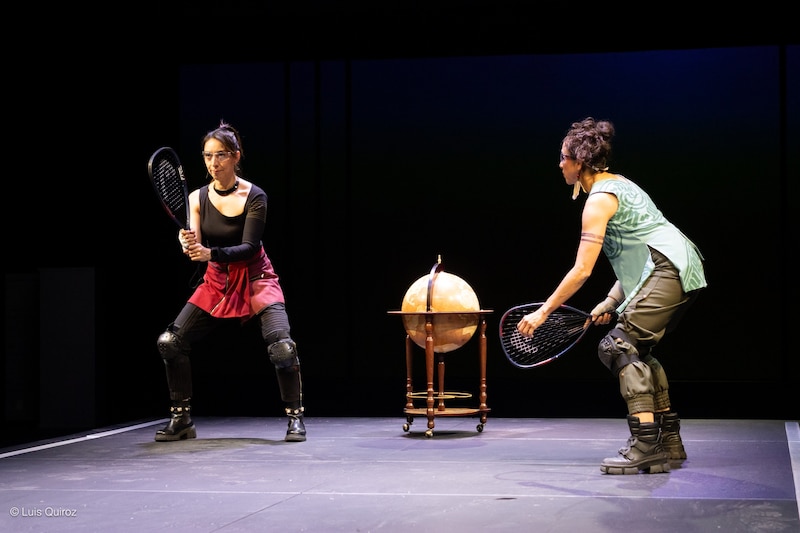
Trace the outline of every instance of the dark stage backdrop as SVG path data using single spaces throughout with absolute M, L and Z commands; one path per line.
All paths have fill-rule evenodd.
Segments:
M 199 138 L 222 118 L 236 125 L 244 135 L 246 175 L 267 190 L 270 199 L 268 228 L 263 239 L 285 285 L 295 335 L 300 346 L 310 410 L 325 406 L 335 412 L 399 412 L 405 390 L 402 321 L 386 313 L 399 308 L 408 285 L 428 272 L 440 253 L 445 271 L 461 276 L 473 286 L 483 308 L 496 310 L 489 318 L 489 402 L 502 414 L 535 416 L 597 409 L 596 395 L 584 392 L 583 383 L 601 382 L 612 407 L 599 414 L 620 414 L 615 384 L 595 356 L 597 335 L 587 338 L 573 353 L 547 368 L 522 372 L 506 362 L 497 342 L 497 320 L 508 306 L 545 298 L 571 265 L 577 245 L 583 197 L 573 202 L 557 165 L 561 139 L 569 123 L 588 115 L 613 120 L 619 130 L 612 169 L 636 180 L 650 192 L 665 213 L 699 245 L 706 256 L 710 287 L 677 333 L 664 344 L 664 361 L 674 382 L 694 384 L 675 400 L 682 410 L 701 409 L 709 415 L 708 404 L 738 414 L 710 392 L 721 382 L 768 383 L 784 379 L 791 367 L 781 329 L 766 331 L 748 316 L 755 294 L 760 308 L 780 309 L 787 272 L 782 262 L 781 229 L 786 216 L 782 180 L 786 113 L 781 60 L 777 47 L 587 54 L 525 55 L 210 65 L 180 66 L 180 147 L 194 186 L 205 184 Z M 589 284 L 572 301 L 587 309 L 604 296 L 613 279 L 604 261 Z M 467 346 L 446 356 L 453 380 L 476 375 L 475 347 Z M 555 387 L 563 394 L 532 402 L 531 392 Z M 212 362 L 207 370 L 213 390 L 230 389 L 214 383 L 219 365 Z M 272 387 L 271 377 L 250 376 L 253 388 Z M 234 350 L 215 349 L 216 356 L 234 359 Z M 163 324 L 177 311 L 174 304 L 164 310 Z M 181 261 L 174 246 L 165 251 Z
M 618 131 L 611 169 L 636 181 L 650 193 L 666 216 L 698 244 L 706 257 L 709 286 L 677 331 L 663 341 L 662 358 L 672 382 L 674 405 L 686 417 L 797 417 L 793 389 L 800 383 L 800 369 L 793 346 L 793 272 L 788 260 L 790 216 L 797 212 L 800 46 L 746 46 L 736 47 L 618 52 L 234 62 L 180 62 L 162 67 L 157 87 L 145 91 L 157 108 L 142 116 L 126 112 L 138 133 L 124 159 L 120 232 L 126 251 L 105 239 L 104 253 L 54 264 L 42 260 L 19 267 L 6 282 L 35 284 L 42 268 L 89 267 L 96 275 L 96 422 L 107 423 L 166 415 L 167 389 L 154 341 L 187 299 L 194 269 L 180 253 L 174 224 L 163 214 L 146 178 L 148 154 L 163 145 L 173 146 L 183 160 L 192 189 L 208 183 L 200 153 L 202 136 L 224 118 L 243 132 L 245 176 L 265 189 L 270 199 L 264 243 L 282 281 L 303 368 L 307 411 L 310 416 L 401 415 L 405 400 L 404 330 L 400 319 L 387 313 L 399 309 L 406 290 L 442 256 L 443 269 L 468 281 L 488 314 L 488 403 L 494 416 L 625 416 L 615 380 L 596 358 L 596 346 L 603 330 L 594 330 L 571 352 L 550 366 L 521 371 L 506 361 L 496 336 L 499 317 L 510 306 L 546 298 L 572 264 L 578 241 L 583 196 L 573 202 L 558 167 L 559 144 L 570 123 L 587 116 L 614 121 Z M 195 410 L 198 415 L 280 416 L 282 409 L 273 372 L 251 324 L 243 337 L 214 336 L 195 353 Z M 447 388 L 477 393 L 477 347 L 475 339 L 447 356 Z M 591 280 L 569 303 L 587 310 L 603 297 L 614 279 L 604 257 Z M 136 310 L 119 323 L 113 317 L 121 302 L 114 291 L 122 278 Z M 68 233 L 97 231 L 85 217 L 59 230 Z M 7 393 L 6 419 L 30 419 L 30 407 L 13 409 Z M 424 388 L 423 353 L 419 350 L 415 384 Z M 26 313 L 35 320 L 57 311 L 30 308 Z M 6 364 L 6 384 L 33 380 L 13 375 Z M 37 349 L 31 340 L 16 353 Z

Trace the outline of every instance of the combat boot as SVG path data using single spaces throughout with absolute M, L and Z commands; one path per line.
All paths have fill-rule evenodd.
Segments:
M 301 406 L 296 408 L 286 407 L 285 411 L 288 417 L 288 426 L 285 438 L 285 441 L 292 442 L 301 442 L 306 440 L 306 431 L 303 420 L 304 408 Z
M 677 413 L 671 411 L 662 413 L 655 413 L 659 420 L 661 432 L 663 449 L 668 455 L 670 462 L 682 463 L 687 457 L 680 434 L 680 420 Z
M 176 441 L 196 438 L 196 431 L 195 426 L 191 418 L 191 407 L 188 399 L 182 401 L 174 402 L 170 409 L 170 419 L 168 423 L 164 428 L 157 431 L 155 437 L 155 441 Z
M 627 419 L 631 434 L 626 445 L 619 450 L 617 457 L 607 458 L 602 461 L 600 471 L 609 474 L 636 474 L 642 471 L 648 473 L 656 473 L 669 472 L 670 468 L 667 453 L 663 451 L 661 441 L 659 424 L 657 422 L 641 423 L 638 417 L 628 415 Z

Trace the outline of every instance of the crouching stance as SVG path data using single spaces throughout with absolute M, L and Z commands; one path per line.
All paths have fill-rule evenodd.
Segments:
M 158 339 L 157 344 L 159 352 L 164 362 L 171 403 L 169 420 L 166 426 L 156 432 L 155 441 L 172 441 L 196 438 L 195 424 L 192 419 L 192 378 L 190 356 L 192 345 L 207 335 L 219 321 L 190 303 L 184 309 L 178 317 Z M 295 341 L 289 335 L 288 322 L 283 304 L 272 304 L 259 315 L 262 327 L 262 335 L 266 344 L 266 353 L 275 368 L 280 394 L 288 420 L 288 426 L 285 436 L 285 441 L 296 442 L 306 440 L 306 430 L 303 419 L 302 384 L 299 358 Z M 244 379 L 255 379 L 245 368 L 243 372 Z
M 620 329 L 615 328 L 600 341 L 598 352 L 601 360 L 618 379 L 620 392 L 626 402 L 629 413 L 627 419 L 630 432 L 630 436 L 625 446 L 619 449 L 617 456 L 604 459 L 601 464 L 601 471 L 610 474 L 635 474 L 641 471 L 652 473 L 668 472 L 670 468 L 669 461 L 672 455 L 675 460 L 686 459 L 681 439 L 677 429 L 671 433 L 671 453 L 666 450 L 663 440 L 662 421 L 664 416 L 668 414 L 677 418 L 677 414 L 669 413 L 670 403 L 666 376 L 659 362 L 652 356 L 645 357 L 646 362 L 640 359 L 638 351 L 631 342 L 630 337 Z
M 194 347 L 225 321 L 259 321 L 264 353 L 275 367 L 281 397 L 288 420 L 285 441 L 306 441 L 300 362 L 296 345 L 291 336 L 284 295 L 277 275 L 261 241 L 265 228 L 267 208 L 267 195 L 262 189 L 242 176 L 240 163 L 243 156 L 242 142 L 238 131 L 228 124 L 221 123 L 219 127 L 207 133 L 202 140 L 202 154 L 211 182 L 193 191 L 189 196 L 189 229 L 180 229 L 178 237 L 183 254 L 191 261 L 206 263 L 203 277 L 176 318 L 158 338 L 157 347 L 164 362 L 171 403 L 169 423 L 155 434 L 155 441 L 176 441 L 197 437 L 192 415 L 192 380 L 190 356 Z M 257 379 L 248 370 L 247 361 L 231 353 L 241 367 L 239 372 L 243 380 Z M 243 382 L 234 386 L 247 386 Z
M 606 474 L 667 473 L 672 465 L 687 458 L 680 434 L 680 420 L 671 405 L 667 376 L 659 361 L 653 355 L 653 350 L 665 334 L 673 330 L 700 290 L 706 287 L 703 259 L 697 247 L 663 215 L 646 192 L 627 177 L 608 171 L 614 127 L 609 121 L 597 121 L 588 117 L 572 124 L 562 142 L 559 166 L 566 183 L 573 188 L 573 200 L 583 191 L 588 194 L 583 208 L 580 241 L 574 265 L 542 306 L 522 319 L 516 327 L 524 335 L 534 335 L 550 314 L 579 290 L 590 276 L 602 250 L 617 278 L 607 297 L 591 311 L 591 320 L 596 325 L 615 323 L 612 330 L 599 343 L 598 356 L 619 382 L 619 391 L 627 405 L 627 420 L 630 436 L 616 456 L 604 459 L 599 469 Z

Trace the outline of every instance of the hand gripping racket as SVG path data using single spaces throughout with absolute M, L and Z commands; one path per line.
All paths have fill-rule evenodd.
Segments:
M 517 329 L 517 325 L 524 316 L 537 310 L 542 306 L 543 302 L 515 306 L 508 310 L 501 318 L 499 327 L 500 339 L 503 351 L 511 363 L 519 368 L 528 369 L 549 363 L 562 355 L 576 345 L 586 332 L 591 322 L 591 314 L 563 304 L 549 315 L 545 322 L 535 330 L 532 337 L 523 336 Z
M 162 147 L 155 151 L 148 162 L 148 172 L 155 191 L 169 217 L 182 229 L 189 229 L 189 210 L 188 189 L 182 166 L 178 157 L 174 150 L 168 147 Z

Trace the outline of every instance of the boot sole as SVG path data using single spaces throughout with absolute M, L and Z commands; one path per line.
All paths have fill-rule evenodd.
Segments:
M 683 465 L 686 460 L 685 458 L 681 458 L 677 459 L 669 458 L 668 462 L 671 468 L 678 469 L 684 468 L 683 467 Z
M 621 466 L 603 465 L 600 466 L 600 471 L 606 474 L 613 475 L 632 475 L 642 473 L 656 474 L 657 473 L 669 473 L 671 468 L 669 463 L 658 463 L 656 464 L 632 465 Z
M 285 438 L 285 441 L 290 442 L 301 442 L 306 441 L 306 437 L 305 435 L 295 434 L 287 434 Z
M 172 435 L 168 434 L 163 434 L 157 433 L 155 437 L 155 441 L 160 442 L 168 442 L 192 439 L 196 438 L 196 430 L 194 426 L 187 428 L 178 433 Z
M 684 450 L 677 451 L 665 450 L 668 454 L 669 462 L 681 462 L 687 459 L 687 456 Z

